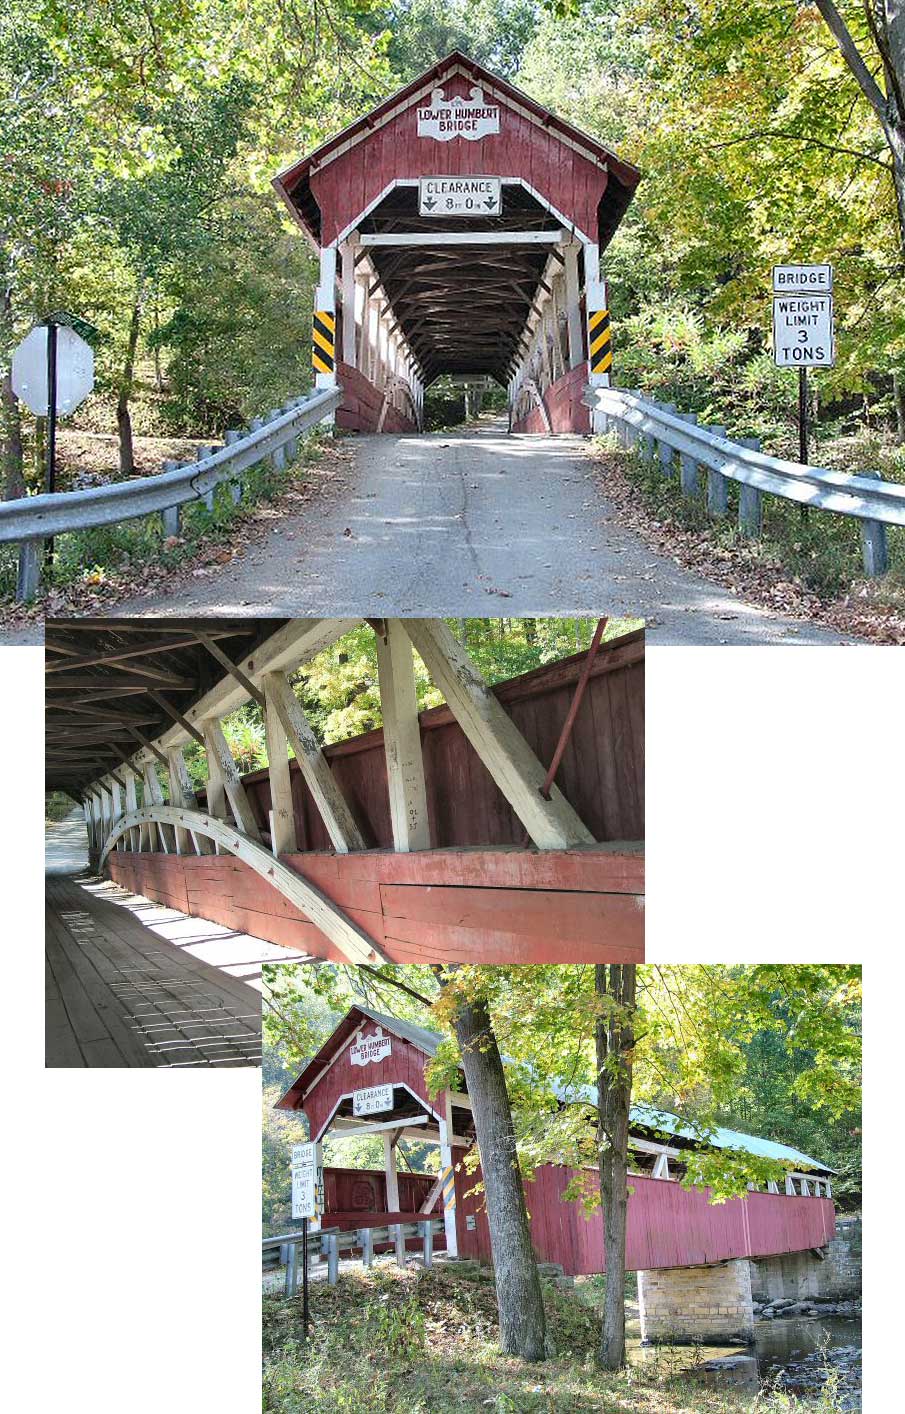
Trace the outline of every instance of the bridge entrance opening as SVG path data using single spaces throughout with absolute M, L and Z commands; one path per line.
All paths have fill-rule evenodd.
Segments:
M 319 255 L 320 274 L 313 317 L 312 360 L 317 386 L 343 388 L 336 425 L 364 432 L 407 432 L 423 427 L 425 391 L 443 376 L 491 379 L 507 391 L 510 430 L 524 432 L 589 432 L 593 422 L 584 398 L 587 385 L 608 384 L 612 353 L 605 283 L 599 262 L 631 199 L 641 174 L 598 142 L 462 54 L 455 52 L 276 178 L 274 184 Z

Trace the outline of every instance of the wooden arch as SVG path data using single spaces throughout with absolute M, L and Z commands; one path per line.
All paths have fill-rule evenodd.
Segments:
M 206 813 L 172 806 L 156 805 L 142 808 L 123 816 L 113 824 L 104 844 L 99 863 L 101 870 L 116 841 L 133 828 L 151 824 L 171 825 L 212 840 L 224 851 L 239 858 L 309 918 L 350 963 L 358 965 L 388 961 L 371 937 L 315 886 L 275 858 L 265 847 L 224 822 Z

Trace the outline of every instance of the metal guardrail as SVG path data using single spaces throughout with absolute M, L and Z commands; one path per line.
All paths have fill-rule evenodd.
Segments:
M 179 506 L 203 499 L 211 509 L 216 486 L 230 482 L 235 503 L 242 499 L 241 474 L 269 457 L 278 471 L 296 456 L 299 434 L 331 414 L 341 403 L 342 387 L 319 390 L 291 401 L 282 409 L 273 410 L 266 419 L 256 419 L 246 431 L 228 431 L 224 447 L 213 450 L 205 448 L 195 461 L 182 465 L 164 462 L 164 471 L 155 475 L 79 491 L 45 494 L 0 503 L 0 543 L 19 543 L 17 599 L 24 602 L 34 598 L 40 585 L 42 545 L 51 536 L 117 524 L 151 514 L 162 514 L 165 535 L 179 534 Z
M 319 1249 L 318 1256 L 327 1258 L 328 1284 L 337 1285 L 340 1253 L 360 1249 L 362 1253 L 362 1265 L 369 1269 L 373 1264 L 375 1244 L 394 1243 L 396 1260 L 399 1265 L 405 1265 L 406 1240 L 417 1238 L 422 1242 L 422 1260 L 425 1268 L 432 1268 L 434 1237 L 444 1231 L 444 1221 L 440 1216 L 412 1222 L 347 1230 L 325 1228 L 308 1234 L 309 1245 Z M 305 1238 L 301 1231 L 262 1239 L 262 1263 L 268 1267 L 282 1265 L 286 1267 L 285 1294 L 288 1299 L 296 1295 L 299 1257 L 298 1248 Z
M 877 577 L 888 571 L 887 525 L 905 526 L 905 485 L 883 481 L 878 472 L 864 472 L 857 475 L 808 466 L 761 453 L 757 438 L 734 441 L 725 435 L 725 428 L 698 426 L 696 414 L 679 414 L 673 405 L 650 400 L 630 390 L 588 386 L 582 399 L 592 410 L 603 415 L 604 424 L 615 423 L 623 446 L 640 446 L 643 456 L 659 462 L 664 475 L 672 476 L 678 455 L 681 490 L 687 497 L 701 496 L 700 470 L 706 471 L 706 505 L 715 518 L 728 515 L 728 480 L 740 483 L 739 528 L 744 535 L 759 536 L 762 530 L 762 495 L 771 494 L 815 508 L 859 519 L 865 575 Z

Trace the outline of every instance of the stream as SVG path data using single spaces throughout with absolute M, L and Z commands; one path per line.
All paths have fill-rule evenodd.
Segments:
M 713 1385 L 747 1388 L 754 1391 L 767 1385 L 798 1396 L 818 1395 L 834 1371 L 838 1379 L 842 1408 L 852 1411 L 861 1410 L 861 1318 L 821 1316 L 758 1321 L 755 1325 L 755 1346 L 687 1347 L 642 1347 L 637 1320 L 628 1322 L 630 1362 L 667 1361 L 671 1370 L 692 1372 Z

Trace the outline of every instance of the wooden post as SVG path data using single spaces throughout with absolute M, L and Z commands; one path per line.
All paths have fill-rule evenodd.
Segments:
M 320 278 L 315 295 L 315 310 L 325 311 L 335 315 L 336 299 L 335 290 L 336 268 L 336 250 L 332 247 L 321 247 L 319 264 Z M 320 388 L 331 388 L 336 386 L 335 368 L 331 373 L 315 372 L 315 387 Z M 323 422 L 332 421 L 332 414 L 330 414 Z
M 519 731 L 482 678 L 465 651 L 442 620 L 406 619 L 400 620 L 463 731 L 538 848 L 561 849 L 594 842 L 593 836 L 555 785 L 551 787 L 549 801 L 540 794 L 547 773 Z
M 430 848 L 429 823 L 411 641 L 398 620 L 385 620 L 385 636 L 377 635 L 377 657 L 386 762 L 394 845 L 396 852 L 407 852 Z
M 433 1232 L 431 1220 L 428 1220 L 419 1224 L 423 1242 L 423 1265 L 425 1269 L 431 1268 L 433 1264 Z
M 272 703 L 273 710 L 292 747 L 302 773 L 336 850 L 343 853 L 366 848 L 365 842 L 297 699 L 285 676 L 281 672 L 263 675 L 265 700 Z
M 144 802 L 145 806 L 154 805 L 164 805 L 165 801 L 157 774 L 155 762 L 151 761 L 145 764 L 143 772 L 144 792 Z M 168 838 L 169 827 L 159 824 L 150 823 L 145 827 L 148 832 L 149 849 L 153 848 L 153 841 L 156 833 L 159 848 L 162 852 L 169 853 Z
M 359 1242 L 362 1248 L 362 1263 L 364 1267 L 370 1269 L 373 1264 L 373 1229 L 369 1228 L 364 1228 L 359 1231 Z
M 338 1264 L 339 1260 L 338 1237 L 338 1233 L 329 1233 L 326 1238 L 327 1244 L 328 1268 L 328 1284 L 332 1286 L 336 1285 L 338 1281 Z
M 280 674 L 266 675 L 263 682 L 265 701 L 264 719 L 271 800 L 271 847 L 275 856 L 296 852 L 297 846 L 289 762 L 287 752 L 287 735 L 275 705 L 272 678 L 285 682 Z
M 215 781 L 215 765 L 219 770 L 215 785 L 220 809 L 215 809 L 209 805 L 211 813 L 222 819 L 226 819 L 223 793 L 228 798 L 238 830 L 256 842 L 260 842 L 260 832 L 251 805 L 239 776 L 219 720 L 215 718 L 209 718 L 202 723 L 211 781 Z
M 285 1299 L 295 1298 L 297 1287 L 298 1245 L 295 1241 L 288 1244 L 285 1286 Z
M 178 746 L 167 750 L 170 798 L 171 804 L 193 810 L 199 808 L 185 761 L 182 747 Z M 177 826 L 174 830 L 174 841 L 177 854 L 193 854 L 193 843 L 200 853 L 211 853 L 213 848 L 209 840 L 200 836 L 193 836 L 189 831 Z

